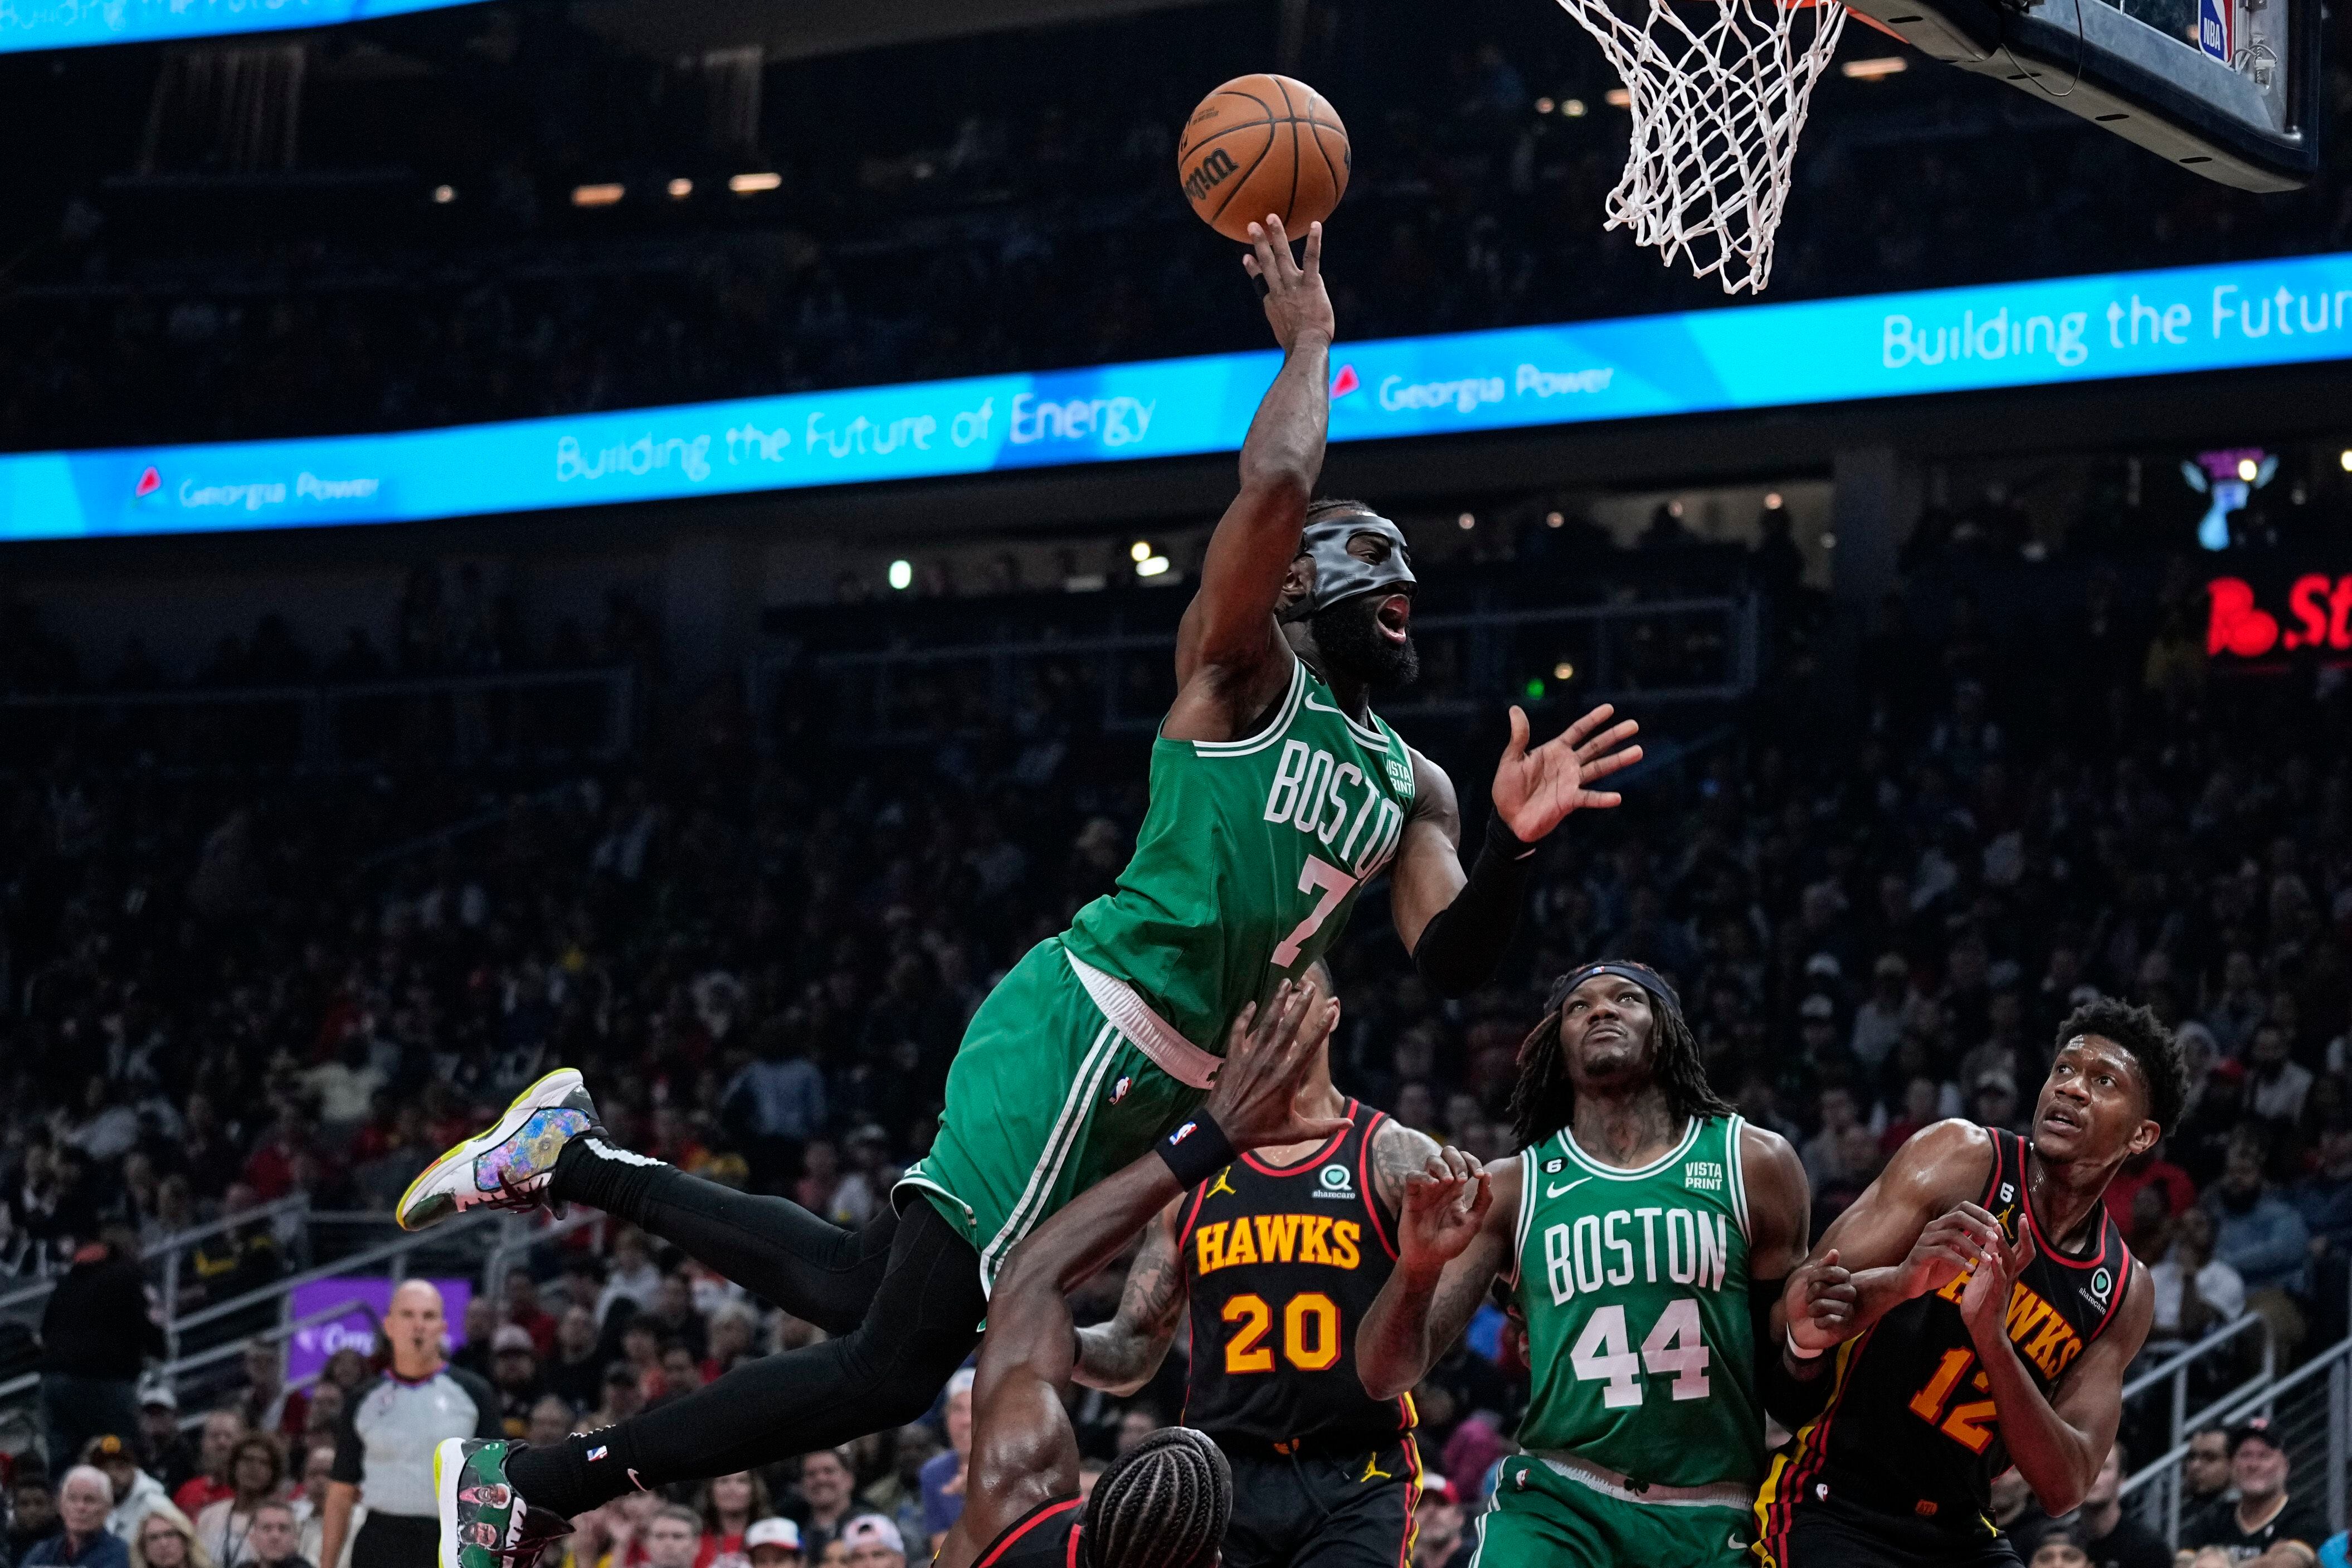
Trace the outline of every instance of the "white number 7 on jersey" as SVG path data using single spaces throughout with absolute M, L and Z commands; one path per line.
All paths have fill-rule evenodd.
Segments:
M 1273 950 L 1271 964 L 1279 970 L 1294 964 L 1304 944 L 1319 930 L 1339 904 L 1357 884 L 1354 878 L 1315 857 L 1308 856 L 1302 868 L 1297 888 L 1302 892 L 1321 891 L 1315 907 L 1290 934 Z

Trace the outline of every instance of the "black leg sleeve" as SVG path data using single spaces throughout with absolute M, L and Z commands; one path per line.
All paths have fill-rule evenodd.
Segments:
M 898 1223 L 888 1206 L 862 1230 L 847 1231 L 781 1197 L 751 1194 L 686 1173 L 662 1162 L 615 1148 L 593 1133 L 566 1144 L 551 1175 L 551 1196 L 595 1207 L 636 1225 L 726 1278 L 837 1336 L 849 1332 L 865 1317 L 883 1278 Z
M 926 1203 L 917 1203 L 897 1227 L 887 1270 L 863 1321 L 844 1336 L 745 1363 L 697 1392 L 624 1422 L 542 1448 L 523 1448 L 509 1460 L 509 1478 L 530 1503 L 571 1518 L 629 1491 L 730 1473 L 891 1428 L 921 1416 L 976 1342 L 986 1307 L 975 1249 Z

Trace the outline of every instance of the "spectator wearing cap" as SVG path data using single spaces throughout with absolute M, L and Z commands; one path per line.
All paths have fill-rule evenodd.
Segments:
M 2215 1256 L 2238 1271 L 2247 1289 L 2247 1306 L 2268 1321 L 2283 1364 L 2290 1364 L 2305 1334 L 2306 1321 L 2294 1294 L 2305 1285 L 2310 1237 L 2301 1215 L 2274 1192 L 2263 1178 L 2261 1147 L 2244 1139 L 2232 1144 L 2220 1182 L 2205 1194 L 2202 1206 L 2216 1223 Z
M 2088 1552 L 2083 1530 L 2079 1524 L 2055 1523 L 2041 1531 L 2033 1543 L 2027 1568 L 2091 1568 L 2093 1561 Z M 2170 1564 L 2170 1553 L 2162 1553 L 2161 1563 Z
M 114 1500 L 107 1521 L 107 1529 L 127 1544 L 135 1541 L 141 1521 L 157 1508 L 173 1508 L 163 1484 L 140 1467 L 133 1446 L 121 1435 L 108 1434 L 91 1439 L 82 1451 L 82 1462 L 98 1468 L 107 1475 Z
M 79 1247 L 66 1275 L 58 1280 L 44 1310 L 41 1325 L 41 1400 L 49 1464 L 61 1472 L 94 1436 L 135 1432 L 139 1425 L 138 1383 L 145 1357 L 162 1358 L 168 1351 L 161 1322 L 152 1310 L 133 1234 L 110 1229 L 102 1238 Z
M 583 1424 L 588 1427 L 594 1428 L 615 1425 L 641 1412 L 646 1405 L 643 1379 L 635 1368 L 626 1360 L 614 1360 L 607 1365 L 602 1378 L 603 1399 Z
M 489 1378 L 499 1403 L 499 1412 L 506 1436 L 520 1438 L 527 1436 L 531 1408 L 545 1390 L 540 1376 L 537 1349 L 530 1331 L 519 1323 L 502 1323 L 493 1332 Z
M 921 1475 L 923 1528 L 934 1555 L 962 1513 L 972 1426 L 971 1405 L 974 1373 L 971 1368 L 958 1369 L 946 1384 L 941 1418 L 949 1447 L 924 1465 Z
M 178 1399 L 168 1380 L 158 1375 L 142 1384 L 139 1392 L 141 1448 L 147 1458 L 147 1467 L 170 1494 L 176 1492 L 198 1469 L 196 1447 L 180 1427 Z
M 66 1471 L 57 1491 L 56 1509 L 59 1528 L 57 1533 L 33 1546 L 20 1562 L 19 1568 L 130 1568 L 129 1547 L 106 1529 L 107 1517 L 113 1505 L 111 1484 L 103 1471 L 92 1466 L 76 1465 Z
M 1464 1511 L 1446 1476 L 1424 1471 L 1413 1513 L 1414 1542 L 1412 1560 L 1415 1568 L 1457 1568 L 1472 1556 L 1475 1547 L 1465 1540 Z
M 751 1568 L 802 1568 L 805 1562 L 799 1528 L 789 1519 L 772 1517 L 756 1521 L 744 1531 L 743 1545 Z
M 2085 1562 L 2098 1568 L 2170 1568 L 2172 1553 L 2156 1534 L 2126 1514 L 2120 1498 L 2126 1463 L 2124 1446 L 2120 1440 L 2111 1444 L 2106 1457 L 2087 1491 L 2071 1528 Z
M 853 1518 L 843 1529 L 840 1538 L 846 1550 L 847 1568 L 907 1568 L 907 1552 L 904 1538 L 896 1524 L 883 1515 L 868 1513 Z
M 2228 1438 L 2231 1478 L 2237 1489 L 2236 1499 L 2219 1501 L 2181 1522 L 2180 1545 L 2187 1549 L 2221 1548 L 2233 1563 L 2256 1564 L 2258 1568 L 2309 1568 L 2331 1531 L 2318 1501 L 2290 1491 L 2290 1458 L 2268 1418 L 2256 1416 L 2231 1428 Z

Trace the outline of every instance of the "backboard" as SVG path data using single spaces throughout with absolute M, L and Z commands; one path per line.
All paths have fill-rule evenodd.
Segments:
M 1850 7 L 1938 59 L 2003 80 L 2086 119 L 2190 171 L 2225 184 L 2253 191 L 2284 191 L 2305 184 L 2318 168 L 2321 0 L 1846 0 Z

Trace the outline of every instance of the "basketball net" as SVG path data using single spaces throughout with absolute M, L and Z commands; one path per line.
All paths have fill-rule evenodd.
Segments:
M 1638 244 L 1657 247 L 1664 263 L 1685 258 L 1697 277 L 1718 276 L 1726 293 L 1761 292 L 1769 276 L 1774 238 L 1792 179 L 1794 153 L 1814 86 L 1832 56 L 1847 14 L 1836 0 L 1682 0 L 1697 26 L 1666 0 L 1618 0 L 1629 12 L 1647 12 L 1637 23 L 1619 15 L 1608 0 L 1559 0 L 1561 5 L 1598 42 L 1628 92 L 1633 131 L 1625 170 L 1606 200 L 1607 228 L 1626 227 Z

